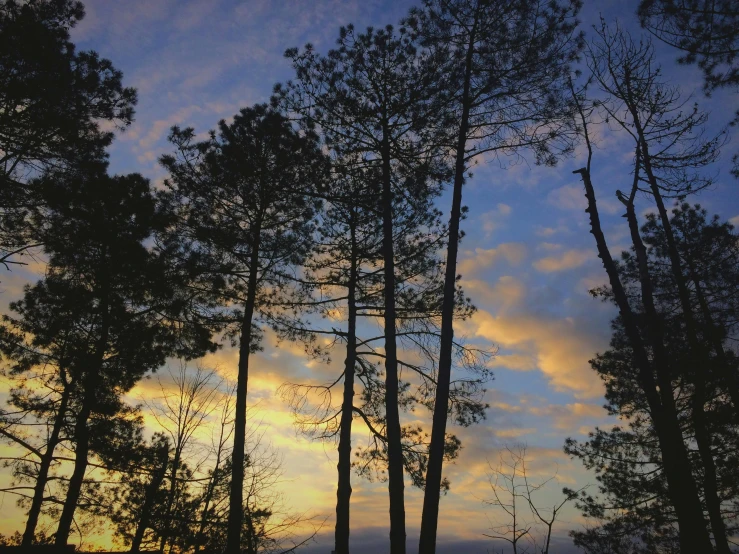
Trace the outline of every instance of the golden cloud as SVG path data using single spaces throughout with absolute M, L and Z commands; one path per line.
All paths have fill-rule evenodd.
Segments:
M 595 257 L 593 251 L 589 250 L 569 250 L 558 256 L 546 257 L 535 261 L 533 265 L 538 271 L 546 273 L 556 272 L 560 271 L 573 269 L 581 266 L 591 259 Z
M 576 402 L 563 405 L 530 406 L 528 410 L 531 414 L 547 418 L 556 429 L 565 431 L 582 433 L 583 427 L 589 431 L 593 428 L 581 425 L 584 420 L 603 420 L 607 418 L 607 413 L 603 407 L 598 404 Z
M 603 396 L 603 385 L 589 366 L 588 361 L 598 349 L 599 345 L 593 344 L 591 339 L 580 331 L 572 318 L 545 318 L 527 314 L 514 315 L 502 314 L 496 317 L 484 310 L 479 310 L 469 321 L 459 324 L 463 329 L 472 335 L 484 338 L 505 349 L 513 349 L 512 355 L 520 356 L 508 359 L 513 362 L 511 369 L 530 368 L 525 356 L 529 356 L 535 360 L 536 367 L 544 373 L 557 390 L 570 390 L 581 396 L 588 397 Z M 505 365 L 507 352 L 503 351 L 499 365 Z
M 473 300 L 482 302 L 487 307 L 493 307 L 497 310 L 507 310 L 519 305 L 523 300 L 526 294 L 526 289 L 525 285 L 511 276 L 502 276 L 491 286 L 487 281 L 463 279 L 462 282 L 465 292 L 471 296 Z

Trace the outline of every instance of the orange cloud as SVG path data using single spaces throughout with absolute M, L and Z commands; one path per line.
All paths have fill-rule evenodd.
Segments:
M 558 256 L 546 257 L 535 261 L 533 265 L 539 272 L 549 273 L 573 269 L 581 266 L 594 257 L 594 253 L 589 250 L 569 250 Z
M 503 348 L 513 350 L 512 354 L 531 357 L 536 367 L 544 373 L 557 390 L 570 390 L 583 397 L 596 397 L 603 395 L 603 385 L 589 366 L 588 361 L 598 349 L 599 345 L 593 344 L 591 339 L 578 329 L 573 319 L 542 318 L 530 315 L 504 315 L 494 316 L 485 310 L 479 310 L 469 321 L 461 324 L 468 333 L 484 338 Z M 510 358 L 514 363 L 512 369 L 529 369 L 529 364 L 523 364 L 524 358 Z M 505 361 L 506 351 L 503 350 L 501 365 L 506 365 Z
M 607 413 L 601 405 L 588 403 L 575 402 L 570 404 L 562 405 L 531 406 L 528 410 L 531 414 L 547 418 L 552 424 L 557 429 L 570 432 L 581 432 L 584 427 L 589 431 L 593 428 L 582 425 L 583 422 L 589 420 L 602 420 L 607 418 Z

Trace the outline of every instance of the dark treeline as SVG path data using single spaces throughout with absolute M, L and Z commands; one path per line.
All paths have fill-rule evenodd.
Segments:
M 109 175 L 107 146 L 133 122 L 137 95 L 110 61 L 71 44 L 69 30 L 85 16 L 82 3 L 71 0 L 3 0 L 0 6 L 0 261 L 5 271 L 42 259 L 44 277 L 26 286 L 0 325 L 2 371 L 11 388 L 0 416 L 1 439 L 13 447 L 3 459 L 14 480 L 3 492 L 16 495 L 28 518 L 7 544 L 63 546 L 102 524 L 131 552 L 291 552 L 314 538 L 323 524 L 315 515 L 293 512 L 275 489 L 281 474 L 279 457 L 248 417 L 249 363 L 268 335 L 300 344 L 308 356 L 327 363 L 337 355 L 344 361 L 331 379 L 285 384 L 280 390 L 303 434 L 338 445 L 335 553 L 349 553 L 352 468 L 361 477 L 388 482 L 390 553 L 406 553 L 405 485 L 424 489 L 419 554 L 435 553 L 442 495 L 452 486 L 442 469 L 464 446 L 447 425 L 470 426 L 485 419 L 489 352 L 454 337 L 454 325 L 476 312 L 457 275 L 465 183 L 479 160 L 515 161 L 524 158 L 550 167 L 585 144 L 588 164 L 580 170 L 591 231 L 610 283 L 592 294 L 617 306 L 611 348 L 590 361 L 606 388 L 607 408 L 623 425 L 592 431 L 587 441 L 566 440 L 565 451 L 596 474 L 597 489 L 569 490 L 552 515 L 535 509 L 530 482 L 518 493 L 524 454 L 510 451 L 512 474 L 498 468 L 512 502 L 524 500 L 547 530 L 544 551 L 548 554 L 557 511 L 572 500 L 590 524 L 571 533 L 577 546 L 590 553 L 735 553 L 739 528 L 739 359 L 735 353 L 739 282 L 739 239 L 731 226 L 685 199 L 715 184 L 711 176 L 727 133 L 706 134 L 707 117 L 662 76 L 650 43 L 605 20 L 587 36 L 578 26 L 579 0 L 425 0 L 394 28 L 341 28 L 334 49 L 322 54 L 309 45 L 285 51 L 295 78 L 275 87 L 268 103 L 251 105 L 203 136 L 192 127 L 172 127 L 169 153 L 159 159 L 169 176 L 158 189 L 140 174 Z M 705 76 L 705 92 L 736 87 L 737 11 L 732 3 L 641 1 L 638 14 L 645 30 L 681 50 L 681 63 L 698 63 Z M 595 126 L 633 138 L 633 181 L 617 193 L 633 248 L 615 259 L 600 224 L 591 135 Z M 227 383 L 198 359 L 229 344 L 238 351 L 235 383 Z M 144 406 L 130 406 L 123 398 L 138 382 L 167 366 L 158 395 Z M 405 424 L 418 411 L 428 414 L 430 427 Z M 358 425 L 367 431 L 368 443 L 352 445 Z M 519 539 L 514 509 L 513 539 L 496 529 L 516 550 Z M 148 414 L 160 427 L 154 434 L 143 423 Z M 494 505 L 508 505 L 496 491 Z M 198 436 L 209 429 L 210 445 Z

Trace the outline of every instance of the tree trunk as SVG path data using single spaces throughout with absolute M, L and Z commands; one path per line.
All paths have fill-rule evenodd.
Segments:
M 88 398 L 88 394 L 86 391 L 83 405 L 78 415 L 75 426 L 75 443 L 76 441 L 74 468 L 69 483 L 67 493 L 60 518 L 55 538 L 55 546 L 65 546 L 69 537 L 87 466 L 89 451 L 89 429 L 87 424 L 91 413 L 92 398 Z
M 356 320 L 357 316 L 356 301 L 357 275 L 357 251 L 355 226 L 352 218 L 350 223 L 351 243 L 351 262 L 349 282 L 347 286 L 348 306 L 348 318 L 347 341 L 344 377 L 344 386 L 338 450 L 338 476 L 335 539 L 335 554 L 349 554 L 350 518 L 350 499 L 352 491 L 350 480 L 351 474 L 351 432 L 352 428 L 354 387 L 356 356 L 357 345 L 356 340 Z
M 255 308 L 258 279 L 261 228 L 258 221 L 255 226 L 246 299 L 240 339 L 234 429 L 234 444 L 232 454 L 232 469 L 227 536 L 226 554 L 239 554 L 241 545 L 241 530 L 243 518 L 243 490 L 245 451 L 247 390 L 249 371 L 249 359 L 252 334 L 252 321 Z
M 175 452 L 171 466 L 171 476 L 170 487 L 167 498 L 166 509 L 164 515 L 165 523 L 160 541 L 159 553 L 163 554 L 170 535 L 172 512 L 176 495 L 176 489 L 177 473 L 179 469 L 182 451 L 181 445 L 176 445 Z
M 390 515 L 390 554 L 406 554 L 406 541 L 404 495 L 403 458 L 398 400 L 399 395 L 396 330 L 395 279 L 393 233 L 393 198 L 390 159 L 389 132 L 386 121 L 383 126 L 382 161 L 382 214 L 384 278 L 384 315 L 386 391 L 385 403 L 388 458 L 388 472 Z
M 703 480 L 705 501 L 710 521 L 717 553 L 722 554 L 732 554 L 727 537 L 727 531 L 721 513 L 721 503 L 718 493 L 718 485 L 715 465 L 711 443 L 710 432 L 707 425 L 704 407 L 705 403 L 705 380 L 701 379 L 694 386 L 693 396 L 691 400 L 692 408 L 691 418 L 694 425 L 695 437 L 704 471 Z
M 720 501 L 717 495 L 715 466 L 710 445 L 710 432 L 706 426 L 704 409 L 705 397 L 705 374 L 700 368 L 704 363 L 707 367 L 711 360 L 707 349 L 698 338 L 697 327 L 691 305 L 690 296 L 673 232 L 671 223 L 664 204 L 656 177 L 652 170 L 650 152 L 636 113 L 632 112 L 634 119 L 645 170 L 663 227 L 667 243 L 671 269 L 677 285 L 681 307 L 685 321 L 685 326 L 691 358 L 689 366 L 693 375 L 688 375 L 694 386 L 694 396 L 698 397 L 692 399 L 692 419 L 699 451 L 704 468 L 704 489 L 708 511 L 718 551 L 722 554 L 729 554 L 730 550 L 726 535 L 725 527 L 720 514 Z
M 146 530 L 149 526 L 151 511 L 153 507 L 156 495 L 165 477 L 168 464 L 168 448 L 162 448 L 158 455 L 162 458 L 161 463 L 156 472 L 152 475 L 152 479 L 147 487 L 144 502 L 131 546 L 130 551 L 134 553 L 139 552 L 142 541 Z
M 659 444 L 670 498 L 675 509 L 680 531 L 679 537 L 682 554 L 713 551 L 703 516 L 700 501 L 693 477 L 678 420 L 669 377 L 658 370 L 659 388 L 658 392 L 647 353 L 641 338 L 637 323 L 620 280 L 616 266 L 610 254 L 600 225 L 595 196 L 588 169 L 583 168 L 574 173 L 580 173 L 585 187 L 592 232 L 595 238 L 599 255 L 607 272 L 613 293 L 621 315 L 626 333 L 633 349 L 638 371 L 640 385 L 646 396 Z
M 88 367 L 82 368 L 85 372 L 82 380 L 83 396 L 82 405 L 75 424 L 75 458 L 73 472 L 69 482 L 67 493 L 55 537 L 55 546 L 65 546 L 68 540 L 81 490 L 88 461 L 89 447 L 89 432 L 88 423 L 96 397 L 96 391 L 101 375 L 104 370 L 105 353 L 108 347 L 109 336 L 111 324 L 110 303 L 110 278 L 106 264 L 107 248 L 104 247 L 102 253 L 100 308 L 101 319 L 100 326 L 100 333 L 92 362 Z
M 217 473 L 219 469 L 219 463 L 217 460 L 204 500 L 204 504 L 200 520 L 198 531 L 196 535 L 194 550 L 195 554 L 199 553 L 204 539 L 208 516 L 208 512 L 214 491 L 217 484 Z
M 700 456 L 704 466 L 704 493 L 718 553 L 731 554 L 726 538 L 726 530 L 721 517 L 715 468 L 710 443 L 710 437 L 706 425 L 704 408 L 705 398 L 705 380 L 698 375 L 700 383 L 696 382 L 692 400 L 691 418 L 695 432 L 695 436 Z M 638 264 L 642 291 L 642 298 L 647 318 L 647 327 L 658 375 L 670 375 L 668 356 L 664 344 L 663 324 L 654 304 L 652 280 L 648 270 L 647 250 L 641 238 L 633 203 L 631 200 L 627 205 L 627 217 Z M 671 383 L 660 381 L 660 391 L 663 398 L 669 393 L 668 402 L 674 403 Z M 637 152 L 637 167 L 640 155 Z
M 471 75 L 476 35 L 475 31 L 476 21 L 470 36 L 467 50 L 462 101 L 462 113 L 457 143 L 452 203 L 449 225 L 449 233 L 442 305 L 439 362 L 428 463 L 425 485 L 419 544 L 419 554 L 435 554 L 443 462 L 446 433 L 451 375 L 453 340 L 453 324 L 456 288 L 456 271 L 460 231 L 462 192 L 465 179 L 466 162 L 465 155 L 466 144 L 469 127 Z
M 212 471 L 212 476 L 208 484 L 208 488 L 204 499 L 204 503 L 198 530 L 196 537 L 194 550 L 195 554 L 199 553 L 203 543 L 208 517 L 208 512 L 213 495 L 219 481 L 219 471 L 222 458 L 224 439 L 224 433 L 225 423 L 222 419 L 217 453 L 214 467 Z
M 31 506 L 29 510 L 21 544 L 23 546 L 29 546 L 33 544 L 35 537 L 35 532 L 44 499 L 44 494 L 53 457 L 54 451 L 59 442 L 59 437 L 66 415 L 71 385 L 64 384 L 64 389 L 61 397 L 60 402 L 46 449 L 41 460 L 37 477 Z

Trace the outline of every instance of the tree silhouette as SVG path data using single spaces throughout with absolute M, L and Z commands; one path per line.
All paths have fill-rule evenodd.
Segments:
M 0 264 L 19 263 L 11 258 L 38 243 L 29 233 L 27 217 L 33 209 L 44 205 L 35 178 L 48 169 L 76 172 L 79 164 L 105 160 L 104 148 L 110 144 L 114 133 L 101 129 L 101 123 L 109 122 L 122 129 L 131 124 L 136 97 L 135 89 L 122 87 L 122 73 L 94 51 L 77 52 L 73 43 L 69 42 L 69 30 L 85 16 L 82 2 L 70 0 L 33 0 L 22 2 L 10 0 L 0 6 Z
M 704 74 L 704 89 L 709 93 L 719 87 L 739 87 L 739 67 L 735 64 L 739 50 L 739 10 L 735 4 L 728 0 L 711 1 L 701 0 L 641 0 L 638 10 L 641 25 L 661 41 L 684 52 L 677 60 L 682 64 L 697 64 Z
M 412 37 L 402 29 L 396 32 L 390 25 L 380 31 L 370 28 L 364 33 L 357 33 L 351 25 L 340 30 L 337 48 L 320 57 L 309 44 L 302 52 L 293 48 L 285 52 L 296 71 L 296 81 L 275 88 L 276 100 L 301 115 L 307 125 L 318 125 L 329 147 L 343 153 L 359 155 L 364 163 L 375 168 L 381 184 L 378 217 L 382 222 L 382 243 L 384 302 L 383 311 L 385 350 L 385 403 L 391 531 L 391 553 L 405 553 L 405 521 L 402 437 L 399 409 L 397 338 L 395 222 L 416 211 L 428 209 L 428 199 L 438 192 L 438 181 L 447 171 L 439 162 L 441 151 L 428 90 L 429 76 L 419 72 L 417 50 Z
M 46 488 L 52 478 L 52 465 L 55 460 L 55 450 L 64 440 L 69 440 L 68 431 L 69 420 L 73 415 L 72 407 L 76 383 L 70 372 L 70 344 L 80 340 L 74 330 L 75 314 L 61 300 L 66 291 L 63 283 L 50 279 L 28 288 L 24 299 L 10 305 L 12 311 L 18 312 L 19 317 L 4 316 L 0 348 L 8 365 L 7 376 L 16 381 L 16 387 L 11 391 L 8 403 L 14 409 L 4 414 L 2 434 L 15 444 L 22 446 L 25 452 L 21 458 L 13 462 L 18 478 L 29 478 L 34 481 L 33 494 L 23 535 L 22 544 L 29 545 L 33 542 L 44 499 L 52 494 Z M 37 421 L 47 422 L 49 426 L 39 445 L 34 447 L 35 438 L 25 431 L 26 424 L 34 426 Z M 29 454 L 33 457 L 30 463 L 26 461 Z
M 314 136 L 297 132 L 283 114 L 263 104 L 241 110 L 230 124 L 221 120 L 218 133 L 212 132 L 208 140 L 196 144 L 193 130 L 173 128 L 170 139 L 177 149 L 175 154 L 162 157 L 161 162 L 172 174 L 167 183 L 173 204 L 180 208 L 180 221 L 170 239 L 183 245 L 186 264 L 197 277 L 197 287 L 205 303 L 227 308 L 217 317 L 230 324 L 231 334 L 239 346 L 239 373 L 236 392 L 234 446 L 232 467 L 228 552 L 239 552 L 242 527 L 243 480 L 247 385 L 249 373 L 249 354 L 258 347 L 260 335 L 256 322 L 260 311 L 271 305 L 282 303 L 278 295 L 289 295 L 288 274 L 301 264 L 311 245 L 313 215 L 316 207 L 315 194 L 324 179 L 326 160 L 319 150 Z
M 669 488 L 666 455 L 660 450 L 655 422 L 646 397 L 640 386 L 632 348 L 621 320 L 616 318 L 610 349 L 590 361 L 605 383 L 609 411 L 626 422 L 611 429 L 595 429 L 583 443 L 568 438 L 564 450 L 597 473 L 600 495 L 581 495 L 577 505 L 584 514 L 596 520 L 596 525 L 586 530 L 573 533 L 576 544 L 592 550 L 609 548 L 623 552 L 678 550 L 683 530 Z M 678 293 L 669 266 L 666 242 L 659 219 L 651 215 L 641 229 L 648 254 L 648 265 L 655 284 L 655 294 L 663 321 L 664 336 L 672 366 L 671 389 L 676 400 L 680 424 L 686 437 L 692 434 L 694 393 L 680 368 L 689 354 L 681 312 L 673 307 L 679 304 Z M 721 394 L 721 374 L 713 364 L 702 367 L 706 374 L 706 387 L 711 398 L 706 407 L 706 424 L 712 439 L 717 491 L 726 534 L 729 538 L 736 530 L 736 514 L 730 507 L 737 495 L 735 446 L 737 439 L 731 404 L 725 394 Z M 674 210 L 672 220 L 681 251 L 690 252 L 703 277 L 701 282 L 707 290 L 715 290 L 731 272 L 725 275 L 714 271 L 717 265 L 736 258 L 737 238 L 729 225 L 714 219 L 707 221 L 705 210 L 684 204 Z M 619 271 L 631 296 L 639 296 L 639 264 L 634 251 L 623 253 Z M 735 322 L 730 310 L 724 311 L 721 306 L 727 306 L 724 294 L 709 297 L 711 310 L 728 330 Z M 705 472 L 701 456 L 691 456 L 691 472 L 699 482 Z M 711 521 L 714 541 L 720 548 L 721 540 Z M 612 299 L 610 290 L 596 290 L 596 294 Z M 713 248 L 700 248 L 710 236 Z M 710 332 L 705 319 L 702 324 L 703 333 Z M 737 368 L 737 359 L 732 355 L 732 366 Z M 707 512 L 708 503 L 704 498 L 703 509 Z M 693 304 L 697 307 L 699 302 L 693 294 Z
M 167 435 L 172 449 L 172 458 L 169 464 L 169 489 L 164 508 L 159 551 L 163 553 L 172 533 L 173 508 L 178 492 L 178 476 L 183 461 L 194 435 L 203 424 L 207 417 L 217 408 L 218 398 L 217 392 L 218 384 L 214 370 L 207 370 L 201 365 L 197 365 L 194 371 L 188 373 L 187 364 L 181 363 L 178 373 L 169 372 L 172 383 L 176 386 L 174 391 L 167 391 L 161 381 L 159 381 L 162 396 L 156 399 L 156 403 L 148 401 L 148 407 L 159 425 Z
M 381 271 L 381 225 L 372 206 L 376 205 L 377 195 L 371 173 L 358 171 L 356 175 L 337 176 L 329 187 L 324 211 L 320 216 L 316 255 L 306 263 L 306 278 L 314 289 L 315 304 L 309 309 L 330 322 L 323 328 L 316 324 L 302 331 L 306 334 L 327 336 L 346 343 L 346 356 L 342 375 L 326 384 L 290 384 L 282 386 L 282 392 L 294 411 L 298 428 L 313 439 L 339 441 L 335 550 L 348 551 L 351 465 L 366 478 L 387 480 L 387 442 L 385 408 L 385 388 L 376 360 L 385 360 L 384 354 L 378 347 L 384 340 L 384 335 L 373 336 L 374 331 L 357 327 L 357 322 L 382 317 L 384 292 Z M 399 405 L 404 412 L 413 412 L 420 407 L 432 408 L 434 393 L 442 267 L 436 253 L 445 233 L 438 225 L 438 214 L 430 209 L 412 213 L 413 219 L 396 219 L 396 292 L 398 321 L 399 365 L 409 376 L 399 380 Z M 475 423 L 484 417 L 483 388 L 491 373 L 484 366 L 488 353 L 457 343 L 455 347 L 455 360 L 471 374 L 456 381 L 451 406 L 454 419 L 463 426 Z M 404 470 L 415 486 L 423 487 L 427 461 L 428 435 L 420 426 L 401 425 Z M 356 450 L 355 462 L 351 461 L 351 433 L 353 418 L 359 418 L 369 431 L 369 444 Z M 467 319 L 474 310 L 460 290 L 456 316 L 459 320 Z M 447 459 L 455 458 L 459 450 L 459 440 L 450 434 L 447 438 Z M 333 390 L 343 382 L 344 387 L 340 407 L 333 400 Z M 346 313 L 346 328 L 336 329 L 334 322 Z
M 441 97 L 445 117 L 437 117 L 448 133 L 447 144 L 454 159 L 452 201 L 450 213 L 439 360 L 439 373 L 422 519 L 419 552 L 432 554 L 435 550 L 444 444 L 448 414 L 453 344 L 453 323 L 458 247 L 461 236 L 460 221 L 465 210 L 462 205 L 462 189 L 470 166 L 478 156 L 484 154 L 520 156 L 523 148 L 532 149 L 538 163 L 555 164 L 557 153 L 570 150 L 572 138 L 567 130 L 566 78 L 582 44 L 582 38 L 575 31 L 580 2 L 548 2 L 537 0 L 506 2 L 489 0 L 427 0 L 420 9 L 411 10 L 407 23 L 420 36 L 421 44 L 430 51 L 428 74 L 441 76 L 434 85 Z
M 168 355 L 177 351 L 198 353 L 208 346 L 204 343 L 182 343 L 183 336 L 165 322 L 171 291 L 163 276 L 160 258 L 143 244 L 166 216 L 159 211 L 147 180 L 137 175 L 111 178 L 95 172 L 66 181 L 49 175 L 45 180 L 44 196 L 48 211 L 36 232 L 50 257 L 48 274 L 64 291 L 56 296 L 70 315 L 81 339 L 70 344 L 69 371 L 79 386 L 80 395 L 74 428 L 75 460 L 56 537 L 57 544 L 66 544 L 83 481 L 92 437 L 89 423 L 92 415 L 119 405 L 118 395 L 132 387 L 141 375 L 160 366 Z
M 703 166 L 714 157 L 718 139 L 703 140 L 695 134 L 696 110 L 686 115 L 674 107 L 678 98 L 677 91 L 666 89 L 659 79 L 659 70 L 651 65 L 651 51 L 648 45 L 634 43 L 621 31 L 612 32 L 603 24 L 599 30 L 600 40 L 589 51 L 589 64 L 599 85 L 611 96 L 599 105 L 635 139 L 635 166 L 632 190 L 628 197 L 619 192 L 617 197 L 626 205 L 628 222 L 638 266 L 638 279 L 644 313 L 631 304 L 616 265 L 609 252 L 600 225 L 593 186 L 590 180 L 590 157 L 587 167 L 579 170 L 585 185 L 592 230 L 611 285 L 612 297 L 618 305 L 623 326 L 634 353 L 635 365 L 639 368 L 638 381 L 647 400 L 662 454 L 669 494 L 679 522 L 681 549 L 707 548 L 710 543 L 700 506 L 695 478 L 690 471 L 690 462 L 680 426 L 679 409 L 674 398 L 671 380 L 676 368 L 667 348 L 662 316 L 655 302 L 657 298 L 645 247 L 638 226 L 633 204 L 643 178 L 661 213 L 664 208 L 662 193 L 684 194 L 706 183 L 702 179 L 690 179 L 690 171 Z M 687 364 L 689 381 L 695 386 L 691 413 L 692 423 L 705 471 L 703 482 L 712 522 L 719 544 L 724 534 L 715 481 L 715 468 L 704 407 L 706 397 L 705 378 L 701 369 L 707 353 L 697 338 L 692 309 L 682 311 L 693 360 Z M 670 267 L 676 283 L 681 281 L 674 259 L 671 254 Z M 585 112 L 580 103 L 580 113 L 589 149 Z M 685 281 L 677 285 L 683 307 Z M 648 321 L 644 333 L 640 330 L 641 316 Z M 725 540 L 722 549 L 728 550 Z
M 645 314 L 649 321 L 650 340 L 657 363 L 669 367 L 660 316 L 654 304 L 654 284 L 648 267 L 646 249 L 640 236 L 633 200 L 642 181 L 655 202 L 661 222 L 672 276 L 678 293 L 690 354 L 682 365 L 685 376 L 693 387 L 691 418 L 699 453 L 704 466 L 703 488 L 719 551 L 729 553 L 729 548 L 721 514 L 710 435 L 704 406 L 707 400 L 705 369 L 711 362 L 710 347 L 716 348 L 715 354 L 725 371 L 727 388 L 736 407 L 739 403 L 739 386 L 720 341 L 707 342 L 700 336 L 684 270 L 663 198 L 668 195 L 684 196 L 711 184 L 711 180 L 699 176 L 696 172 L 716 159 L 723 136 L 704 138 L 700 128 L 706 117 L 695 108 L 683 112 L 684 104 L 676 87 L 670 87 L 661 80 L 659 68 L 654 66 L 652 49 L 648 43 L 636 44 L 622 30 L 610 31 L 603 23 L 598 33 L 600 39 L 590 51 L 589 64 L 601 89 L 609 95 L 602 105 L 610 118 L 632 135 L 635 145 L 634 183 L 629 199 L 620 197 L 627 208 L 627 218 L 640 269 Z
M 491 498 L 483 500 L 483 504 L 496 508 L 497 514 L 502 512 L 503 520 L 497 517 L 491 521 L 491 526 L 484 536 L 509 543 L 514 554 L 529 552 L 529 547 L 541 554 L 549 554 L 553 526 L 563 507 L 586 488 L 575 491 L 565 489 L 563 498 L 556 501 L 551 508 L 546 508 L 535 498 L 548 484 L 557 479 L 556 474 L 540 482 L 533 482 L 528 468 L 527 449 L 526 444 L 506 445 L 500 452 L 496 463 L 488 462 L 489 471 L 487 475 L 491 491 Z

